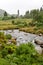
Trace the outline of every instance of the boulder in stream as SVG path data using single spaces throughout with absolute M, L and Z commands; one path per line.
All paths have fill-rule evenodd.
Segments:
M 39 45 L 43 45 L 43 42 L 39 40 L 35 39 L 35 41 L 34 42 Z

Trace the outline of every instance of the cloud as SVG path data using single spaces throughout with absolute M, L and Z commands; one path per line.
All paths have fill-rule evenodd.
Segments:
M 36 8 L 40 8 L 43 4 L 43 0 L 0 0 L 0 8 L 5 10 L 10 13 L 17 13 L 18 8 L 19 9 L 21 14 L 24 14 L 26 10 L 30 10 Z

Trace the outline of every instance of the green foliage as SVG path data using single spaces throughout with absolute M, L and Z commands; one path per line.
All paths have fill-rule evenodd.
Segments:
M 17 47 L 14 53 L 12 55 L 7 55 L 7 59 L 9 60 L 10 63 L 14 64 L 15 63 L 16 65 L 34 65 L 35 64 L 35 65 L 42 65 L 43 64 L 43 57 L 38 54 L 37 52 L 35 51 L 34 46 L 31 43 L 28 43 L 28 44 L 23 44 Z M 39 63 L 39 62 L 41 62 Z M 9 59 L 10 59 L 10 60 Z
M 11 39 L 13 37 L 9 34 L 7 34 L 6 37 L 7 39 Z
M 0 58 L 0 65 L 10 65 L 10 63 L 6 60 L 2 58 Z
M 4 32 L 0 32 L 0 38 L 4 38 Z
M 15 19 L 15 17 L 13 16 L 11 16 L 11 19 Z
M 24 18 L 30 18 L 29 10 L 28 12 L 27 10 L 24 16 Z
M 6 16 L 8 17 L 3 17 L 2 20 L 8 20 L 12 18 L 10 17 Z
M 0 43 L 7 43 L 6 35 L 4 35 L 4 32 L 0 32 Z
M 5 16 L 7 16 L 7 12 L 5 10 L 4 15 Z
M 8 65 L 43 65 L 43 56 L 39 55 L 36 51 L 34 47 L 31 43 L 28 43 L 28 44 L 21 44 L 20 46 L 14 46 L 13 44 L 7 45 L 5 43 L 4 47 L 0 50 L 0 57 L 1 59 L 0 59 L 0 64 L 2 64 L 3 65 L 4 64 L 5 65 L 7 63 Z M 2 56 L 1 55 L 2 55 Z M 2 57 L 2 58 L 1 57 Z
M 1 45 L 1 46 L 0 50 L 1 48 L 0 52 L 2 52 L 0 54 L 2 58 L 4 58 L 9 54 L 11 54 L 15 51 L 16 47 L 14 44 L 6 45 L 8 44 L 5 44 Z
M 14 24 L 14 19 L 12 22 L 13 26 Z
M 9 52 L 5 49 L 3 49 L 1 54 L 2 54 L 3 59 L 8 53 Z
M 30 42 L 29 44 L 24 44 L 20 45 L 17 49 L 17 54 L 20 54 L 18 55 L 25 53 L 25 54 L 32 53 L 31 51 L 34 50 L 35 52 L 33 45 L 32 46 Z

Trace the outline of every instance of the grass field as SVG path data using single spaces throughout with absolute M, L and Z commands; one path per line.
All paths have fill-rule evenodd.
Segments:
M 29 26 L 29 23 L 32 22 L 32 19 L 12 19 L 10 20 L 4 20 L 0 21 L 0 30 L 4 30 L 7 29 L 5 30 L 10 29 L 19 29 L 19 30 L 31 33 L 38 34 L 42 33 L 43 35 L 43 27 L 41 25 L 40 28 L 35 26 Z M 14 23 L 11 22 L 14 21 Z
M 31 22 L 31 19 L 13 19 L 9 20 L 6 20 L 2 21 L 4 20 L 0 21 L 0 30 L 3 29 L 1 30 L 6 29 L 13 29 L 17 28 L 17 26 L 19 23 L 18 24 L 19 20 L 21 25 L 21 22 L 26 23 L 24 22 L 28 23 Z M 17 22 L 17 24 L 12 24 L 12 21 Z

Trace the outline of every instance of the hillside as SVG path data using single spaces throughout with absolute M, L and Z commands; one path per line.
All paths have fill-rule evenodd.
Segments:
M 5 16 L 3 15 L 5 11 L 1 9 L 0 10 L 0 17 L 1 17 Z

